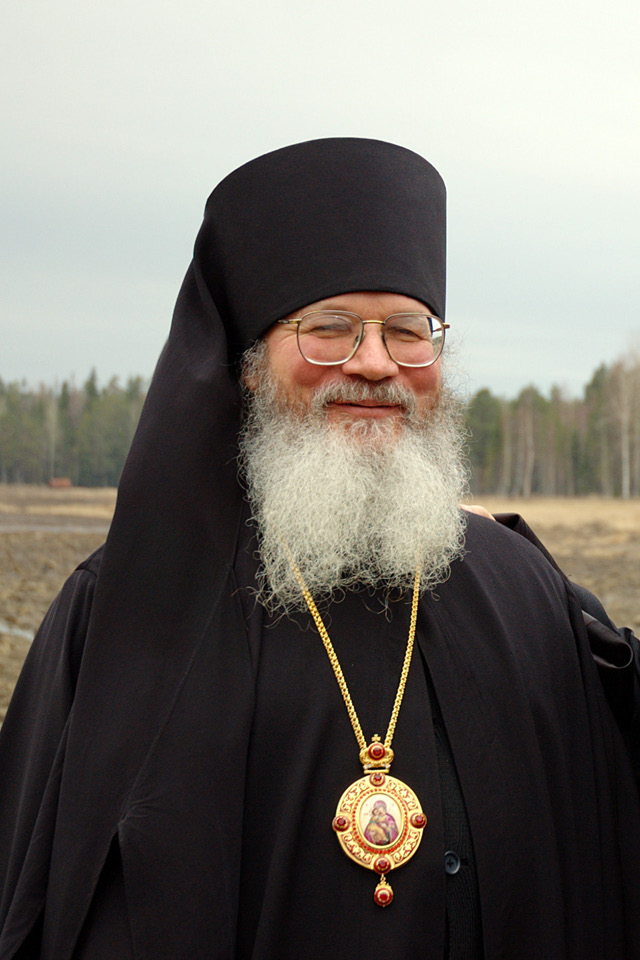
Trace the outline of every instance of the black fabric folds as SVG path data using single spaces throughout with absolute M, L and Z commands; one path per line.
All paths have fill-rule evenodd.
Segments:
M 611 621 L 599 600 L 584 587 L 570 581 L 533 531 L 519 514 L 496 514 L 497 521 L 522 536 L 534 545 L 561 575 L 579 601 L 593 659 L 597 666 L 604 691 L 625 742 L 637 783 L 640 791 L 640 642 L 629 628 L 617 628 Z

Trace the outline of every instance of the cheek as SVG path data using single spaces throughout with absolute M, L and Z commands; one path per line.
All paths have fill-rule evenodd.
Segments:
M 272 372 L 283 391 L 289 396 L 298 396 L 314 390 L 330 377 L 335 375 L 335 368 L 315 366 L 305 361 L 300 354 L 295 342 L 280 345 L 280 349 L 272 351 L 270 359 Z
M 403 378 L 405 385 L 411 389 L 418 397 L 435 397 L 439 392 L 441 385 L 441 370 L 439 361 L 431 367 L 410 369 L 406 368 L 403 372 Z
M 312 365 L 303 360 L 290 371 L 289 381 L 293 389 L 304 392 L 315 389 L 331 376 L 329 371 L 333 368 L 325 368 Z

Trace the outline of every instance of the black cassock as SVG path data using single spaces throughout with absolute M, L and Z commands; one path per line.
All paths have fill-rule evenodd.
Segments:
M 307 615 L 271 622 L 246 589 L 254 567 L 249 550 L 239 549 L 201 638 L 177 637 L 174 659 L 120 658 L 106 677 L 92 650 L 83 651 L 99 554 L 73 574 L 47 617 L 31 652 L 2 734 L 2 810 L 3 928 L 0 955 L 61 960 L 74 956 L 125 957 L 130 942 L 136 957 L 172 960 L 191 958 L 398 958 L 445 957 L 446 907 L 465 895 L 471 869 L 477 876 L 484 958 L 622 960 L 640 957 L 640 815 L 626 757 L 597 676 L 576 601 L 538 550 L 498 524 L 471 517 L 464 560 L 455 562 L 450 580 L 420 603 L 416 648 L 395 737 L 392 773 L 413 787 L 429 819 L 419 851 L 390 877 L 396 899 L 385 911 L 372 902 L 376 875 L 345 858 L 331 829 L 336 803 L 346 786 L 361 775 L 356 742 L 325 651 Z M 385 615 L 377 598 L 362 592 L 329 607 L 326 620 L 367 738 L 386 732 L 408 630 L 408 601 L 393 602 Z M 445 831 L 434 717 L 440 710 L 464 799 L 474 851 L 453 875 L 445 872 Z M 74 709 L 75 684 L 104 691 L 91 709 Z

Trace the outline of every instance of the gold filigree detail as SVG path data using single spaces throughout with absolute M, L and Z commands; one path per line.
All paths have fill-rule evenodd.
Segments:
M 351 825 L 349 829 L 337 832 L 338 839 L 344 851 L 351 859 L 372 870 L 378 857 L 385 856 L 389 858 L 392 869 L 407 861 L 416 851 L 421 841 L 423 828 L 413 827 L 410 817 L 417 812 L 422 812 L 418 799 L 408 786 L 395 778 L 387 776 L 383 787 L 378 788 L 371 784 L 368 775 L 353 783 L 345 790 L 338 804 L 336 815 L 346 817 Z M 396 804 L 402 819 L 397 839 L 388 845 L 375 846 L 365 839 L 360 821 L 362 807 L 368 799 L 377 795 L 384 796 Z

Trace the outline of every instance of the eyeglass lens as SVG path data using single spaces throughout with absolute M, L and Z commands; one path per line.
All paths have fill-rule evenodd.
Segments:
M 308 361 L 323 364 L 336 364 L 347 361 L 353 354 L 357 339 L 362 329 L 361 321 L 357 316 L 335 314 L 326 312 L 313 312 L 302 317 L 298 325 L 298 340 L 301 352 Z M 385 344 L 392 359 L 401 365 L 414 366 L 426 366 L 434 362 L 441 352 L 444 338 L 444 330 L 439 320 L 428 315 L 412 314 L 399 314 L 388 318 L 383 327 Z

